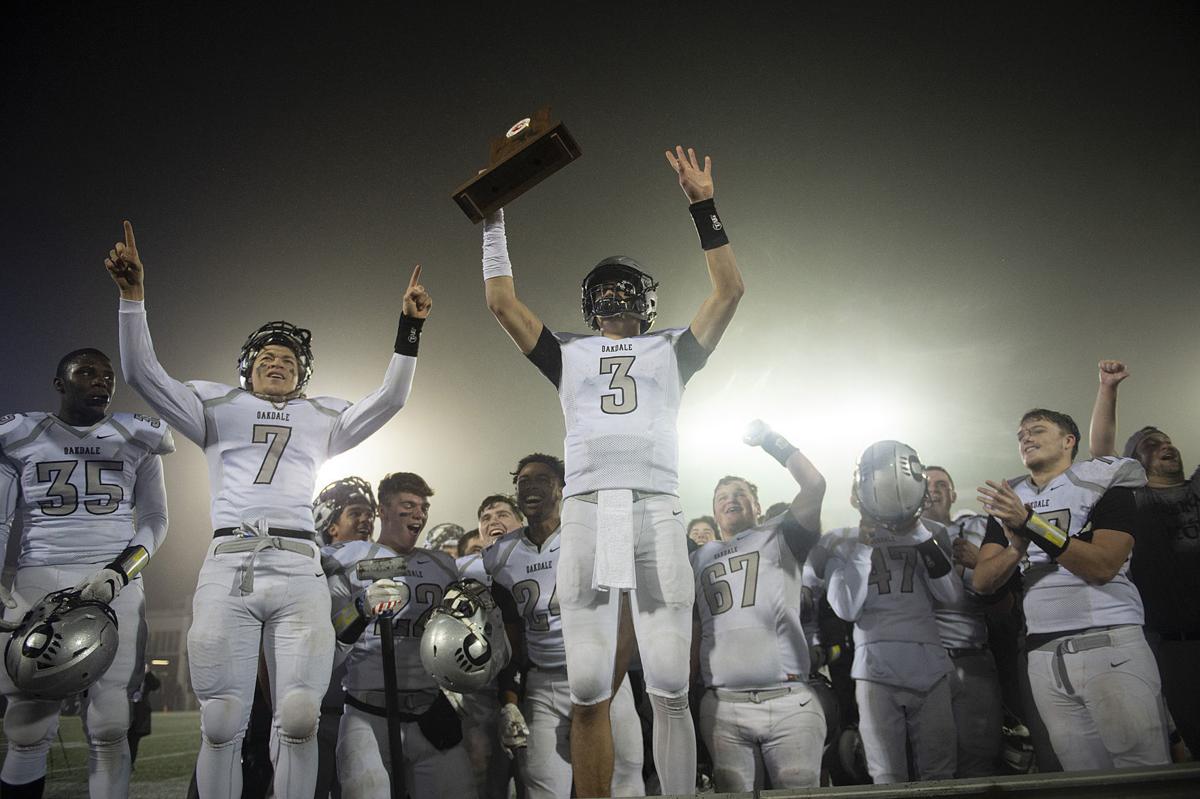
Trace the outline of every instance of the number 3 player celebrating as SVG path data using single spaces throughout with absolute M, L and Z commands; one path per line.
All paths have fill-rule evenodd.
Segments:
M 483 267 L 487 305 L 517 346 L 557 388 L 564 415 L 566 470 L 558 586 L 572 704 L 571 756 L 578 796 L 609 796 L 613 759 L 608 702 L 624 675 L 627 657 L 617 658 L 622 596 L 627 594 L 654 716 L 653 754 L 664 794 L 693 793 L 696 758 L 694 729 L 687 698 L 693 595 L 693 584 L 678 493 L 677 415 L 684 384 L 707 360 L 731 320 L 744 289 L 734 254 L 714 206 L 710 157 L 700 167 L 693 149 L 665 153 L 689 202 L 705 254 L 712 290 L 689 326 L 647 334 L 656 316 L 656 282 L 627 256 L 606 257 L 582 281 L 583 318 L 600 336 L 553 333 L 516 297 L 502 211 L 485 221 Z
M 205 381 L 182 384 L 168 375 L 155 357 L 143 303 L 144 273 L 130 223 L 125 221 L 125 243 L 116 243 L 105 263 L 121 292 L 119 338 L 125 380 L 177 430 L 205 450 L 210 474 L 214 536 L 198 578 L 188 650 L 193 687 L 201 704 L 202 745 L 197 763 L 198 792 L 206 799 L 239 797 L 242 789 L 240 751 L 252 704 L 261 638 L 268 666 L 273 697 L 274 795 L 283 799 L 310 799 L 314 793 L 318 766 L 316 734 L 321 699 L 328 687 L 334 647 L 328 587 L 320 564 L 311 504 L 317 471 L 326 460 L 357 445 L 385 424 L 405 404 L 414 375 L 420 330 L 432 304 L 416 266 L 405 294 L 395 349 L 380 388 L 357 403 L 329 397 L 307 398 L 303 392 L 312 371 L 311 333 L 285 322 L 271 322 L 255 331 L 244 345 L 238 362 L 241 388 Z

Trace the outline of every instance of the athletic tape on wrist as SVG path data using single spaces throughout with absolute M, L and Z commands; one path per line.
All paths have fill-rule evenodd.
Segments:
M 1025 522 L 1023 530 L 1031 540 L 1053 558 L 1059 557 L 1068 547 L 1070 540 L 1070 536 L 1058 527 L 1031 510 Z
M 717 213 L 713 198 L 690 204 L 689 209 L 696 227 L 703 250 L 710 250 L 730 243 L 722 223 Z
M 148 563 L 150 558 L 148 551 L 141 544 L 127 548 L 107 567 L 121 574 L 126 585 L 133 577 L 137 576 Z
M 402 314 L 399 320 L 394 350 L 397 354 L 416 357 L 418 353 L 419 342 L 424 320 L 423 318 L 412 317 Z
M 502 276 L 512 277 L 512 269 L 507 247 L 503 210 L 499 210 L 494 218 L 489 217 L 484 223 L 482 268 L 485 281 L 492 278 Z

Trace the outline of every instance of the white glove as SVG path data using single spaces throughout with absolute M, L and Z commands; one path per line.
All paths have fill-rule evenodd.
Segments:
M 501 744 L 511 759 L 514 749 L 527 747 L 529 729 L 523 716 L 516 704 L 506 703 L 501 706 L 499 717 L 499 732 Z
M 106 566 L 96 572 L 76 585 L 74 590 L 80 590 L 82 599 L 89 600 L 96 600 L 106 603 L 111 603 L 126 584 L 126 578 L 119 572 Z
M 365 590 L 361 609 L 365 617 L 370 619 L 404 604 L 407 598 L 407 587 L 390 579 L 381 579 L 375 581 Z
M 8 588 L 0 584 L 0 603 L 5 611 L 17 608 L 17 604 Z M 5 618 L 0 621 L 0 631 L 9 632 L 16 629 L 19 625 L 20 619 L 16 618 Z M 10 615 L 5 612 L 5 616 Z
M 755 419 L 748 424 L 743 434 L 743 442 L 750 446 L 761 446 L 763 443 L 772 432 L 771 428 L 766 423 L 759 419 Z

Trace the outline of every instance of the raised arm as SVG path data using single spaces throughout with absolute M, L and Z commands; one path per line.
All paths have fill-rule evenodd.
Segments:
M 744 291 L 744 283 L 731 246 L 713 202 L 714 186 L 711 173 L 712 159 L 706 155 L 701 169 L 694 149 L 677 146 L 674 153 L 665 151 L 667 160 L 678 176 L 679 183 L 690 203 L 689 208 L 698 231 L 705 254 L 712 289 L 690 324 L 691 331 L 703 348 L 710 353 L 714 350 L 731 320 Z
M 1089 450 L 1092 458 L 1117 455 L 1116 444 L 1116 412 L 1118 385 L 1129 376 L 1129 371 L 1122 362 L 1114 360 L 1103 360 L 1098 363 L 1099 373 L 1099 385 L 1090 423 L 1089 436 Z
M 804 563 L 810 551 L 820 538 L 820 512 L 826 485 L 823 476 L 803 453 L 785 438 L 760 420 L 754 420 L 747 428 L 743 437 L 744 443 L 760 447 L 787 469 L 800 487 L 800 491 L 793 500 L 789 508 L 790 515 L 797 524 L 785 524 L 782 529 L 786 542 L 799 563 Z
M 200 446 L 204 446 L 205 426 L 202 402 L 198 396 L 184 384 L 168 375 L 157 359 L 150 336 L 144 303 L 144 267 L 140 259 L 131 222 L 124 221 L 124 242 L 116 242 L 105 260 L 105 267 L 120 290 L 119 344 L 124 380 L 139 393 L 147 403 L 175 429 Z
M 379 429 L 406 404 L 413 383 L 422 328 L 432 309 L 432 298 L 420 281 L 422 268 L 418 263 L 414 269 L 403 299 L 403 309 L 399 320 L 393 355 L 386 371 L 382 385 L 369 395 L 345 409 L 337 418 L 330 437 L 330 454 L 335 455 L 354 447 Z
M 517 298 L 510 259 L 507 248 L 504 213 L 502 209 L 485 219 L 483 237 L 483 270 L 486 303 L 489 309 L 523 354 L 528 355 L 534 348 L 543 329 L 543 322 Z

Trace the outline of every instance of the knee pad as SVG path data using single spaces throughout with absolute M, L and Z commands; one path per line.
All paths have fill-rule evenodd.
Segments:
M 4 732 L 11 746 L 18 748 L 36 747 L 44 741 L 48 743 L 56 734 L 58 723 L 58 703 L 50 703 L 33 700 L 12 699 L 4 718 Z
M 674 636 L 675 641 L 671 643 L 672 638 L 658 639 L 654 647 L 641 647 L 640 652 L 643 671 L 648 693 L 666 696 L 686 695 L 688 689 L 690 676 L 690 660 L 689 641 Z
M 307 741 L 316 735 L 320 712 L 320 697 L 305 689 L 293 689 L 284 694 L 276 714 L 276 721 L 282 743 L 292 743 Z
M 611 678 L 605 679 L 598 675 L 587 675 L 577 679 L 570 680 L 570 697 L 573 704 L 583 706 L 593 706 L 611 699 L 613 694 L 611 682 Z
M 220 747 L 230 744 L 240 737 L 244 730 L 245 719 L 247 712 L 244 704 L 238 699 L 231 697 L 217 697 L 204 702 L 201 709 L 201 729 L 204 740 L 212 747 Z
M 89 698 L 85 716 L 85 724 L 89 740 L 95 744 L 102 744 L 106 742 L 117 742 L 124 740 L 130 725 L 128 700 L 124 690 L 112 691 Z

